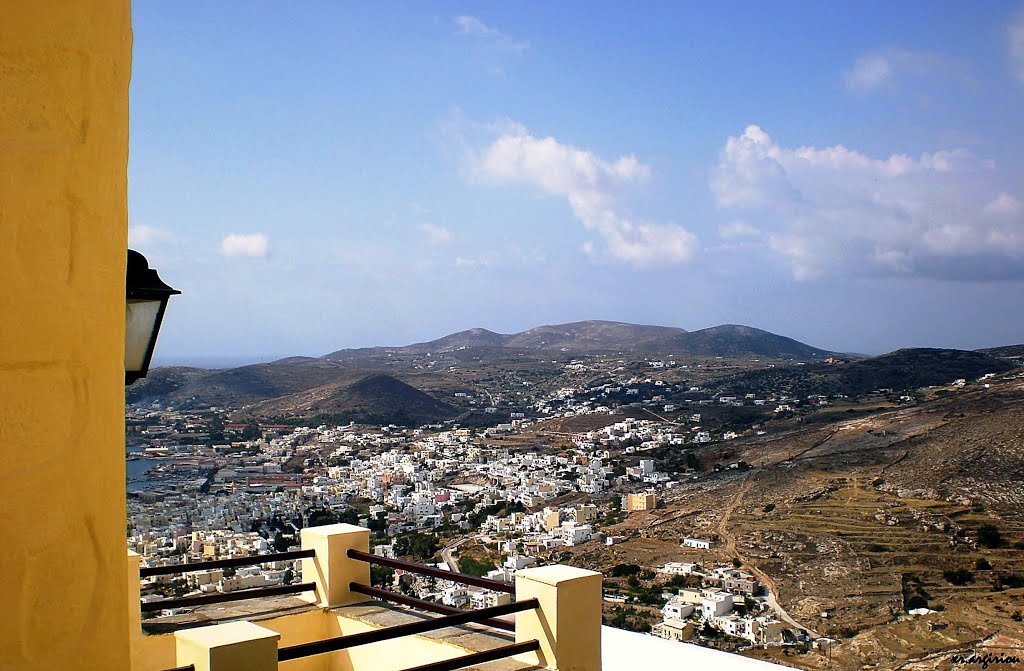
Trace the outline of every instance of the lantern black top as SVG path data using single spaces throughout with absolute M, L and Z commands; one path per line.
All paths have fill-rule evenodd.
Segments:
M 157 337 L 169 297 L 181 293 L 161 281 L 156 271 L 149 268 L 148 262 L 142 254 L 132 250 L 127 252 L 125 334 L 125 384 L 128 385 L 147 375 Z
M 127 256 L 126 299 L 159 299 L 182 293 L 164 283 L 159 277 L 157 271 L 150 268 L 147 260 L 141 253 L 128 249 Z

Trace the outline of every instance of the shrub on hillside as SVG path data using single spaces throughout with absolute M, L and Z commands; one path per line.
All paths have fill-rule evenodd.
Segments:
M 943 576 L 950 584 L 961 586 L 967 584 L 973 580 L 973 574 L 968 570 L 960 568 L 961 569 L 952 569 L 944 571 Z

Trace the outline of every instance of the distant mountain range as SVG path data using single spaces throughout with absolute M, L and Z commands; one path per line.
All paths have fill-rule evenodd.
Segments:
M 844 356 L 851 362 L 837 366 L 824 363 L 825 358 L 840 355 L 749 326 L 723 325 L 690 332 L 679 328 L 604 321 L 585 321 L 539 327 L 513 334 L 501 334 L 478 328 L 403 347 L 381 347 L 339 350 L 321 357 L 291 357 L 272 362 L 217 370 L 183 367 L 160 367 L 126 390 L 127 402 L 159 401 L 184 408 L 216 407 L 269 418 L 322 418 L 347 419 L 363 423 L 420 425 L 453 418 L 468 424 L 501 421 L 520 399 L 517 391 L 538 385 L 555 389 L 580 384 L 580 378 L 569 379 L 565 365 L 577 357 L 609 355 L 635 361 L 672 356 L 691 363 L 721 358 L 733 361 L 711 387 L 726 390 L 856 394 L 879 388 L 908 389 L 926 385 L 947 383 L 958 377 L 971 378 L 986 372 L 1002 372 L 1019 364 L 1020 345 L 981 351 L 911 349 L 871 358 Z M 504 414 L 484 414 L 480 404 L 441 401 L 460 394 L 462 398 L 504 392 Z M 772 361 L 773 368 L 736 373 L 736 365 L 745 360 Z
M 619 322 L 593 320 L 556 325 L 545 325 L 514 334 L 502 334 L 480 328 L 458 332 L 432 341 L 395 348 L 344 349 L 325 355 L 325 359 L 342 360 L 357 358 L 364 354 L 398 350 L 408 353 L 441 352 L 472 348 L 497 348 L 531 350 L 548 350 L 587 353 L 607 352 L 672 354 L 676 355 L 737 357 L 758 356 L 772 358 L 808 360 L 830 356 L 834 353 L 756 328 L 738 325 L 722 325 L 691 332 L 675 327 L 640 325 Z

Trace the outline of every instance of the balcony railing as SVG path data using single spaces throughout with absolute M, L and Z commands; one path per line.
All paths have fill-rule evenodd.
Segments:
M 284 661 L 346 649 L 351 647 L 434 631 L 448 627 L 477 622 L 502 615 L 535 609 L 540 606 L 536 598 L 477 610 L 465 611 L 455 614 L 364 632 L 280 648 L 278 652 L 278 661 Z
M 500 616 L 539 608 L 539 600 L 531 599 L 470 611 L 464 611 L 376 588 L 356 582 L 349 582 L 349 591 L 445 614 L 441 617 L 371 631 L 279 648 L 278 655 L 279 662 L 346 649 L 351 647 L 434 631 L 448 627 L 471 623 L 479 623 L 514 631 L 514 624 L 494 619 Z M 515 588 L 512 584 L 457 572 L 441 570 L 427 565 L 375 555 L 350 548 L 345 553 L 349 559 L 403 570 L 415 574 L 429 576 L 515 595 Z M 425 668 L 453 669 L 539 649 L 539 641 L 531 640 L 472 655 L 424 666 Z M 486 661 L 480 655 L 488 656 Z
M 245 660 L 245 668 L 260 671 L 277 670 L 280 663 L 367 646 L 350 659 L 355 671 L 374 669 L 399 670 L 394 662 L 409 654 L 422 655 L 420 662 L 401 671 L 447 671 L 514 656 L 521 665 L 600 671 L 601 605 L 601 574 L 566 566 L 549 566 L 518 571 L 513 584 L 368 553 L 369 530 L 340 524 L 302 529 L 302 551 L 143 569 L 139 575 L 154 576 L 301 558 L 304 583 L 166 600 L 145 604 L 146 611 L 301 591 L 303 599 L 319 607 L 314 618 L 307 610 L 296 614 L 298 627 L 282 622 L 293 615 L 262 619 L 258 624 L 233 619 L 221 624 L 176 629 L 174 655 L 160 657 L 165 662 L 148 669 L 165 669 L 174 663 L 183 671 L 191 665 L 212 671 L 235 667 L 226 660 Z M 467 611 L 370 585 L 370 565 L 379 565 L 519 597 L 510 602 Z M 515 633 L 514 643 L 505 634 L 471 637 L 470 651 L 451 657 L 455 650 L 448 636 L 410 639 L 431 632 L 474 623 Z M 393 615 L 387 618 L 389 626 L 367 630 L 357 623 L 364 617 L 375 618 L 380 608 L 362 609 L 374 599 L 437 614 L 395 624 Z M 322 616 L 337 617 L 338 622 L 325 627 L 313 624 Z M 497 647 L 481 650 L 489 640 L 501 643 Z M 379 650 L 369 644 L 391 641 Z M 502 618 L 515 614 L 514 622 Z
M 298 550 L 280 553 L 272 553 L 216 560 L 140 568 L 139 574 L 141 579 L 161 575 L 171 575 L 206 570 L 237 567 L 314 557 L 316 552 L 312 550 Z
M 141 609 L 142 613 L 181 608 L 193 607 L 233 601 L 271 597 L 315 591 L 316 587 L 315 583 L 302 583 L 291 585 L 279 585 L 270 587 L 242 589 L 230 592 L 165 599 L 154 601 L 142 602 Z
M 349 549 L 346 554 L 351 559 L 407 571 L 415 574 L 424 575 L 501 592 L 515 595 L 515 588 L 513 584 L 458 572 L 450 571 L 412 562 L 379 556 L 353 549 Z
M 141 602 L 141 612 L 145 613 L 169 609 L 186 608 L 233 601 L 271 597 L 315 591 L 317 584 L 310 582 L 299 584 L 243 589 L 229 592 L 173 598 L 156 601 Z M 274 553 L 192 563 L 140 568 L 139 572 L 140 578 L 196 572 L 206 570 L 228 568 L 315 557 L 315 550 L 299 550 L 280 553 Z
M 351 582 L 349 586 L 351 591 L 375 598 L 384 601 L 389 601 L 421 610 L 441 614 L 452 614 L 463 612 L 458 608 L 431 601 L 424 600 L 399 593 Z M 502 620 L 487 618 L 477 623 L 511 632 L 515 631 L 514 623 Z

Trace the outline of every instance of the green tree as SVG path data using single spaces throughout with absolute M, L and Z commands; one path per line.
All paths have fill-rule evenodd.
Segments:
M 279 552 L 285 552 L 291 544 L 291 540 L 287 539 L 282 532 L 278 531 L 275 535 L 273 542 L 275 549 Z
M 961 569 L 952 569 L 944 571 L 943 575 L 946 580 L 951 584 L 960 586 L 965 585 L 973 580 L 973 574 L 968 570 L 960 568 Z
M 368 527 L 373 534 L 382 535 L 385 533 L 387 525 L 386 520 L 381 514 L 377 516 L 368 518 Z
M 691 450 L 686 453 L 686 467 L 698 471 L 702 470 L 702 465 L 699 459 Z
M 906 602 L 905 606 L 908 611 L 920 608 L 928 608 L 928 602 L 923 596 L 916 594 L 909 597 Z
M 476 576 L 485 576 L 487 572 L 497 569 L 496 565 L 488 559 L 479 560 L 471 556 L 466 555 L 459 558 L 458 565 L 460 572 Z
M 339 522 L 339 519 L 330 510 L 320 508 L 322 509 L 313 509 L 309 510 L 307 515 L 308 519 L 308 526 L 312 527 L 329 525 Z
M 425 560 L 430 558 L 436 553 L 439 546 L 436 538 L 432 535 L 414 533 L 412 534 L 400 536 L 395 539 L 395 551 L 398 555 L 409 556 L 419 560 Z
M 697 576 L 693 575 L 673 575 L 665 585 L 670 589 L 679 589 L 689 587 L 699 587 L 701 583 L 701 579 Z
M 389 586 L 393 584 L 395 572 L 392 568 L 383 566 L 371 565 L 371 585 L 380 587 L 385 586 Z
M 984 524 L 978 530 L 978 543 L 988 548 L 997 548 L 1002 546 L 1004 542 L 1002 535 L 999 529 L 993 525 L 989 524 Z
M 259 439 L 262 435 L 257 421 L 255 418 L 250 418 L 243 429 L 241 436 L 243 440 L 250 441 Z
M 215 413 L 210 420 L 208 434 L 209 440 L 211 444 L 223 442 L 225 440 L 224 431 L 224 424 L 221 415 Z
M 638 565 L 632 564 L 617 564 L 611 570 L 612 577 L 622 577 L 632 575 L 636 575 L 640 573 L 641 569 Z

